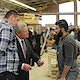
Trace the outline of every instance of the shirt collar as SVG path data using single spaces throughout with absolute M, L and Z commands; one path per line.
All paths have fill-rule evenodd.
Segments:
M 63 40 L 69 35 L 69 34 L 68 33 L 64 36 L 65 37 L 60 39 Z
M 22 41 L 16 34 L 17 39 L 21 42 Z
M 1 23 L 11 24 L 9 25 L 13 26 L 14 29 L 14 26 L 9 22 L 5 19 L 3 18 L 1 21 Z
M 21 42 L 22 41 L 24 41 L 24 39 L 20 39 L 16 34 L 17 39 Z

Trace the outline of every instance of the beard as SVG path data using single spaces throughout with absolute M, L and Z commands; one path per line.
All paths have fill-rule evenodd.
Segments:
M 63 33 L 60 29 L 60 33 L 59 31 L 58 35 L 60 38 L 63 34 Z

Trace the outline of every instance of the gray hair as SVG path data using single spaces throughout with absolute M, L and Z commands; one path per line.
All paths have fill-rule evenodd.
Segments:
M 18 22 L 17 25 L 17 27 L 15 27 L 15 32 L 22 32 L 22 27 L 26 26 L 27 24 L 23 22 Z

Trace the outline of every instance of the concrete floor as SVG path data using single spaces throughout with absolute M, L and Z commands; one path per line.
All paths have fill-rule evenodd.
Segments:
M 35 64 L 34 68 L 33 66 L 32 69 L 30 72 L 30 80 L 52 80 L 52 78 L 50 77 L 48 77 L 48 55 L 49 54 L 45 53 L 41 56 L 42 61 L 43 59 L 44 61 L 45 62 L 43 66 L 39 67 Z

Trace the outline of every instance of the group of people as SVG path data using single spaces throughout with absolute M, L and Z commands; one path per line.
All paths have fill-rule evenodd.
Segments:
M 27 24 L 22 22 L 18 22 L 19 20 L 19 14 L 18 12 L 14 10 L 12 10 L 8 11 L 5 15 L 4 18 L 0 23 L 0 80 L 29 80 L 29 71 L 32 67 L 30 65 L 30 60 L 31 58 L 36 62 L 38 66 L 42 66 L 44 63 L 44 61 L 40 59 L 40 57 L 34 52 L 28 39 L 27 39 L 29 36 L 28 31 Z
M 80 41 L 80 31 L 79 26 L 75 25 L 77 26 L 70 25 L 70 29 L 69 32 L 72 37 L 73 35 L 73 39 L 74 38 L 79 41 Z
M 33 50 L 39 57 L 40 59 L 40 49 L 41 51 L 40 44 L 41 46 L 40 39 L 41 37 L 38 30 L 36 30 L 32 32 L 29 30 L 29 35 L 28 39 L 31 45 Z M 35 61 L 31 59 L 31 63 L 30 61 L 31 64 L 29 65 L 33 66 L 36 65 L 34 63 Z
M 31 43 L 29 41 L 29 33 L 28 29 L 27 24 L 22 22 L 18 22 L 19 20 L 19 13 L 14 10 L 9 10 L 11 11 L 7 12 L 4 18 L 0 23 L 0 80 L 29 80 L 29 71 L 32 67 L 30 65 L 30 61 L 31 59 L 35 61 L 36 62 L 38 66 L 42 66 L 44 63 L 44 61 L 40 59 L 40 56 L 36 54 L 37 52 L 32 49 L 36 46 L 35 45 L 35 36 L 32 37 L 32 46 Z M 79 72 L 77 64 L 77 55 L 76 57 L 77 51 L 77 46 L 74 38 L 69 34 L 68 29 L 68 22 L 67 24 L 66 20 L 60 20 L 55 23 L 56 27 L 56 30 L 57 34 L 51 32 L 54 36 L 53 40 L 51 41 L 50 42 L 47 38 L 46 41 L 52 43 L 56 43 L 57 47 L 57 57 L 58 65 L 59 69 L 56 76 L 58 80 L 59 77 L 60 79 L 61 80 L 76 80 Z M 33 48 L 32 47 L 33 44 Z

